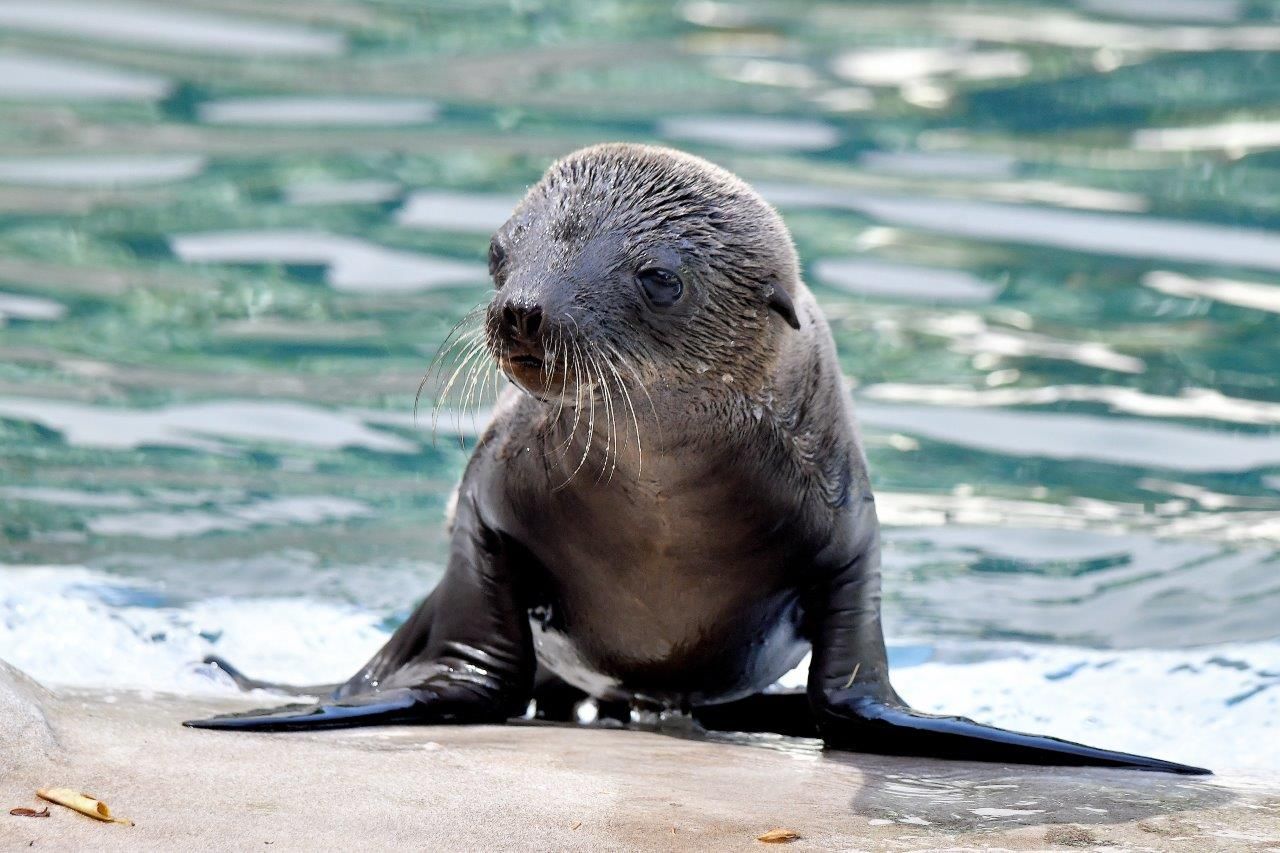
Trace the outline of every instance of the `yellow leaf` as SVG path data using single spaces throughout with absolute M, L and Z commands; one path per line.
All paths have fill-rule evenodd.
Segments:
M 788 843 L 800 838 L 799 834 L 791 830 L 787 829 L 777 828 L 769 831 L 757 837 L 757 840 L 766 843 Z
M 126 819 L 114 817 L 106 804 L 89 795 L 65 788 L 52 788 L 50 789 L 38 789 L 37 796 L 41 798 L 66 807 L 100 821 L 114 823 L 119 823 L 132 826 L 134 821 Z

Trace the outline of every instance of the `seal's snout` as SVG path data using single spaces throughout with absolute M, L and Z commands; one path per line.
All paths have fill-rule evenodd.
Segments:
M 505 304 L 500 313 L 500 330 L 509 343 L 519 343 L 528 346 L 538 346 L 540 342 L 540 332 L 542 327 L 543 313 L 540 305 L 534 304 L 517 304 Z

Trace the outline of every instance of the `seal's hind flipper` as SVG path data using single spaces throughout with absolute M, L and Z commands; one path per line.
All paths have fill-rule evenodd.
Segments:
M 203 659 L 203 663 L 214 667 L 226 674 L 243 692 L 258 689 L 269 690 L 296 696 L 330 696 L 342 685 L 338 684 L 318 685 L 293 685 L 261 680 L 250 677 L 221 657 L 215 656 L 208 656 Z
M 964 717 L 932 715 L 870 697 L 864 696 L 827 708 L 818 721 L 827 747 L 880 754 L 924 756 L 948 759 L 1064 766 L 1105 766 L 1195 775 L 1209 775 L 1211 770 L 1133 754 L 1096 748 L 1053 737 L 1015 732 L 981 724 Z
M 705 729 L 715 731 L 756 733 L 765 732 L 795 737 L 820 737 L 806 694 L 800 691 L 780 691 L 761 693 L 728 703 L 694 707 L 691 712 L 694 720 Z

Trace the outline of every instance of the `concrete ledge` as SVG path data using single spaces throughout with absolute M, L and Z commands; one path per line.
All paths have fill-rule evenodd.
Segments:
M 791 849 L 893 850 L 1094 848 L 1188 851 L 1280 849 L 1280 780 L 1224 775 L 1203 780 L 1127 771 L 1031 768 L 821 753 L 814 742 L 776 738 L 714 742 L 643 732 L 537 726 L 475 727 L 395 727 L 298 734 L 237 734 L 191 730 L 178 725 L 184 718 L 261 703 L 64 692 L 58 695 L 24 686 L 24 701 L 38 703 L 56 741 L 3 729 L 8 764 L 0 782 L 0 837 L 7 847 L 62 850 L 571 849 L 767 849 L 754 838 L 779 826 L 801 834 Z M 137 826 L 106 825 L 55 806 L 47 820 L 8 816 L 11 807 L 34 805 L 34 790 L 43 786 L 75 787 L 100 797 Z M 13 671 L 0 671 L 0 710 L 20 691 Z

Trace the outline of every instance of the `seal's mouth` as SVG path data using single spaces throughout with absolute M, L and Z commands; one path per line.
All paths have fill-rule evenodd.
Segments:
M 566 392 L 567 377 L 560 364 L 550 365 L 542 355 L 526 350 L 503 353 L 498 360 L 498 365 L 505 374 L 518 385 L 538 397 L 557 396 Z
M 507 359 L 508 363 L 524 370 L 543 370 L 543 361 L 540 357 L 529 354 L 523 354 L 511 357 Z

